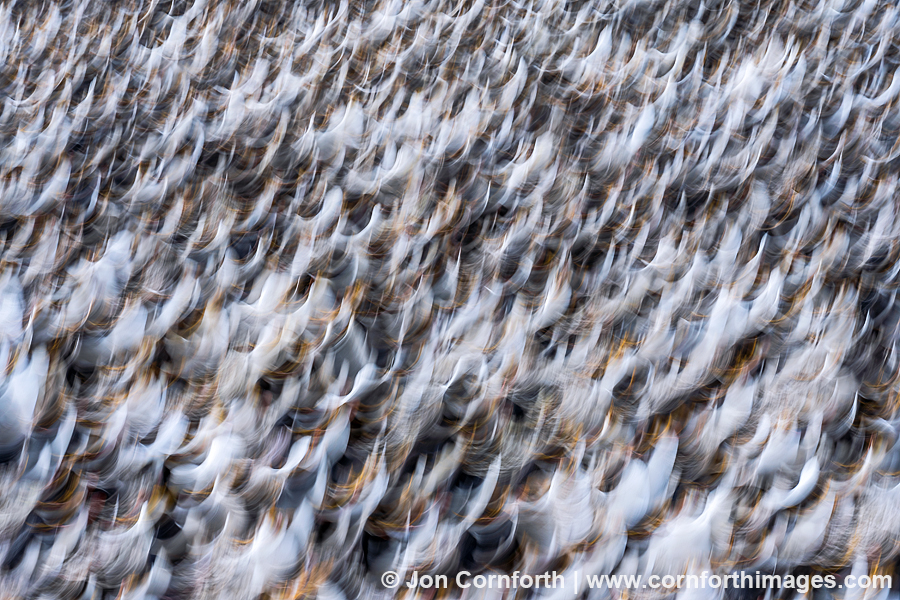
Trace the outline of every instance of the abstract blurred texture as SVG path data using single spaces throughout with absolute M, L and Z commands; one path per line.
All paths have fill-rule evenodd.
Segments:
M 4 599 L 236 600 L 398 598 L 576 598 L 575 590 L 384 589 L 380 574 L 532 573 L 639 574 L 730 573 L 893 574 L 900 546 L 898 287 L 900 280 L 900 8 L 874 0 L 298 0 L 4 1 L 0 3 L 0 597 Z M 796 598 L 793 589 L 582 590 L 580 598 Z M 896 590 L 810 590 L 809 598 L 897 599 Z

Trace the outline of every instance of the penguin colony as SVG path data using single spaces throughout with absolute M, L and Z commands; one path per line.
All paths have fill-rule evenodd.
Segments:
M 897 287 L 900 282 L 900 8 L 873 0 L 594 0 L 184 0 L 28 2 L 0 1 L 0 598 L 132 600 L 576 597 L 573 590 L 384 589 L 380 574 L 531 573 L 665 575 L 746 572 L 858 575 L 893 574 L 900 537 Z M 722 589 L 584 590 L 580 597 L 714 600 L 733 593 Z M 810 590 L 816 598 L 889 598 L 894 591 Z M 793 589 L 742 590 L 746 598 L 795 598 Z

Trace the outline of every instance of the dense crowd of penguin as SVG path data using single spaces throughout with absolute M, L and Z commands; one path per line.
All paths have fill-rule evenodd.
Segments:
M 638 590 L 572 588 L 591 574 L 781 573 L 893 575 L 900 546 L 899 288 L 900 281 L 900 6 L 873 0 L 194 0 L 4 0 L 0 10 L 0 599 L 236 600 L 398 598 L 724 598 L 735 592 L 721 589 Z M 389 569 L 401 574 L 562 573 L 565 589 L 385 589 L 379 577 Z M 812 590 L 808 597 L 852 600 L 897 598 L 892 589 Z M 747 600 L 798 597 L 794 589 L 741 590 Z

